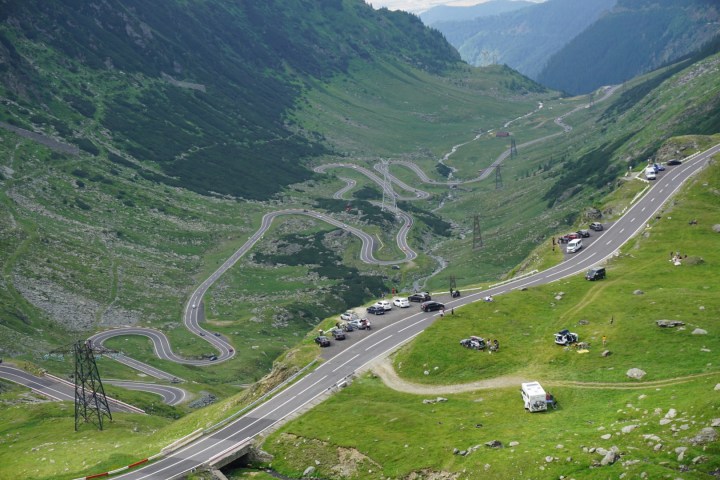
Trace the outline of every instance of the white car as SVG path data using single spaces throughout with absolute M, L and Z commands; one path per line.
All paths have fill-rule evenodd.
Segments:
M 392 304 L 390 301 L 386 300 L 378 300 L 380 301 L 376 302 L 374 306 L 382 308 L 387 311 L 392 309 Z
M 405 308 L 410 307 L 410 304 L 408 298 L 404 297 L 397 297 L 393 299 L 393 305 L 394 305 L 400 308 Z
M 350 321 L 361 318 L 352 310 L 349 310 L 340 315 L 340 319 L 344 321 Z

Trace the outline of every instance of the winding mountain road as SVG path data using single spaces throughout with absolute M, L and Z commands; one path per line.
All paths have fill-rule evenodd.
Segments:
M 123 480 L 171 479 L 181 477 L 198 468 L 210 465 L 222 465 L 232 453 L 242 448 L 269 428 L 344 384 L 348 378 L 364 370 L 371 361 L 392 351 L 421 333 L 438 318 L 436 313 L 411 312 L 353 343 L 348 343 L 347 347 L 318 367 L 281 391 L 265 402 L 218 430 L 206 435 L 145 467 L 119 476 Z M 720 143 L 712 148 L 688 158 L 682 165 L 670 168 L 660 174 L 655 182 L 635 204 L 616 222 L 605 231 L 600 239 L 556 266 L 536 274 L 455 299 L 444 299 L 447 308 L 459 308 L 470 303 L 481 301 L 487 295 L 497 296 L 512 291 L 552 282 L 580 273 L 609 257 L 626 242 L 644 228 L 649 220 L 655 216 L 662 206 L 689 178 L 703 167 L 711 156 L 720 153 Z

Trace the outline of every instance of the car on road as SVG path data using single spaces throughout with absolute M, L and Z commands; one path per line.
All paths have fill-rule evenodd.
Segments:
M 192 308 L 195 309 L 196 309 L 196 304 L 192 304 Z
M 439 302 L 435 301 L 425 301 L 427 302 L 423 302 L 420 306 L 421 310 L 427 312 L 433 311 L 444 310 L 445 309 L 445 305 Z
M 210 361 L 216 361 L 218 357 L 215 355 L 211 355 L 209 358 Z
M 397 297 L 393 299 L 393 305 L 398 307 L 401 308 L 405 308 L 410 307 L 410 303 L 407 297 Z
M 603 230 L 603 226 L 601 223 L 597 222 L 592 222 L 589 226 L 590 229 L 594 231 L 601 231 Z
M 666 162 L 666 163 L 668 166 L 672 166 L 681 165 L 682 163 L 682 161 L 678 159 L 671 159 Z
M 316 344 L 317 344 L 321 347 L 327 347 L 331 345 L 330 341 L 327 336 L 321 335 L 316 337 L 315 338 L 314 340 Z
M 392 304 L 393 303 L 388 300 L 380 300 L 375 303 L 375 307 L 380 307 L 387 311 L 392 309 Z
M 416 293 L 409 296 L 408 299 L 411 302 L 423 302 L 431 300 L 431 296 L 426 292 L 419 292 L 421 293 Z
M 567 253 L 575 253 L 582 249 L 583 247 L 582 239 L 581 238 L 577 238 L 577 239 L 570 240 L 567 245 L 566 250 Z
M 376 315 L 384 315 L 385 311 L 384 307 L 373 305 L 367 308 L 367 312 Z

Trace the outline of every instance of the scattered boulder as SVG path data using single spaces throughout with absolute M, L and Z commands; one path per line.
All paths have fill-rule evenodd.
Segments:
M 622 433 L 626 434 L 632 432 L 636 427 L 637 429 L 638 425 L 627 425 L 621 429 Z
M 551 463 L 552 462 L 554 458 L 551 456 L 546 456 L 545 458 L 545 462 L 547 463 Z
M 588 325 L 590 323 L 589 320 L 585 319 L 582 319 L 578 321 L 578 325 Z
M 706 330 L 699 328 L 697 328 L 691 332 L 694 335 L 706 335 L 708 332 Z
M 620 455 L 618 449 L 613 446 L 610 451 L 607 451 L 600 463 L 603 466 L 611 465 L 620 459 Z
M 490 448 L 502 448 L 503 446 L 502 442 L 501 442 L 498 440 L 491 440 L 493 441 L 486 442 L 485 445 L 486 446 Z
M 639 289 L 638 289 L 633 292 L 634 295 L 643 295 L 644 293 L 645 292 Z
M 519 445 L 519 442 L 515 441 L 511 441 L 508 445 L 510 447 L 515 447 Z
M 717 233 L 720 233 L 720 224 L 717 224 L 712 227 L 712 230 Z
M 605 434 L 601 436 L 601 439 L 605 440 L 609 440 L 612 436 L 612 434 Z
M 684 322 L 673 320 L 657 320 L 656 323 L 658 327 L 667 328 L 673 328 L 677 326 L 681 326 L 685 325 Z
M 611 355 L 612 353 L 612 352 L 608 350 L 604 350 L 601 354 L 602 357 L 607 357 Z
M 716 385 L 714 389 L 714 391 L 720 391 L 720 383 L 716 384 Z
M 642 379 L 646 374 L 646 372 L 638 368 L 632 368 L 627 371 L 626 375 L 630 378 L 632 378 L 638 380 Z
M 718 433 L 714 428 L 710 427 L 706 427 L 701 430 L 696 436 L 690 439 L 690 441 L 693 445 L 704 444 L 716 441 L 718 438 Z
M 307 477 L 313 475 L 315 471 L 316 470 L 314 466 L 310 466 L 306 468 L 303 473 L 303 477 Z
M 712 420 L 711 427 L 720 427 L 720 418 L 717 418 Z

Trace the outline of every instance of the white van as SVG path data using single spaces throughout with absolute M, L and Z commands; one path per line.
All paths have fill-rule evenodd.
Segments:
M 644 173 L 647 180 L 655 180 L 656 178 L 656 173 L 655 169 L 651 166 L 650 166 L 646 168 Z
M 524 403 L 524 408 L 530 412 L 547 411 L 546 393 L 545 391 L 538 382 L 521 383 L 521 393 Z
M 574 253 L 578 251 L 583 248 L 582 239 L 578 238 L 579 239 L 574 239 L 569 241 L 566 249 L 567 253 Z

